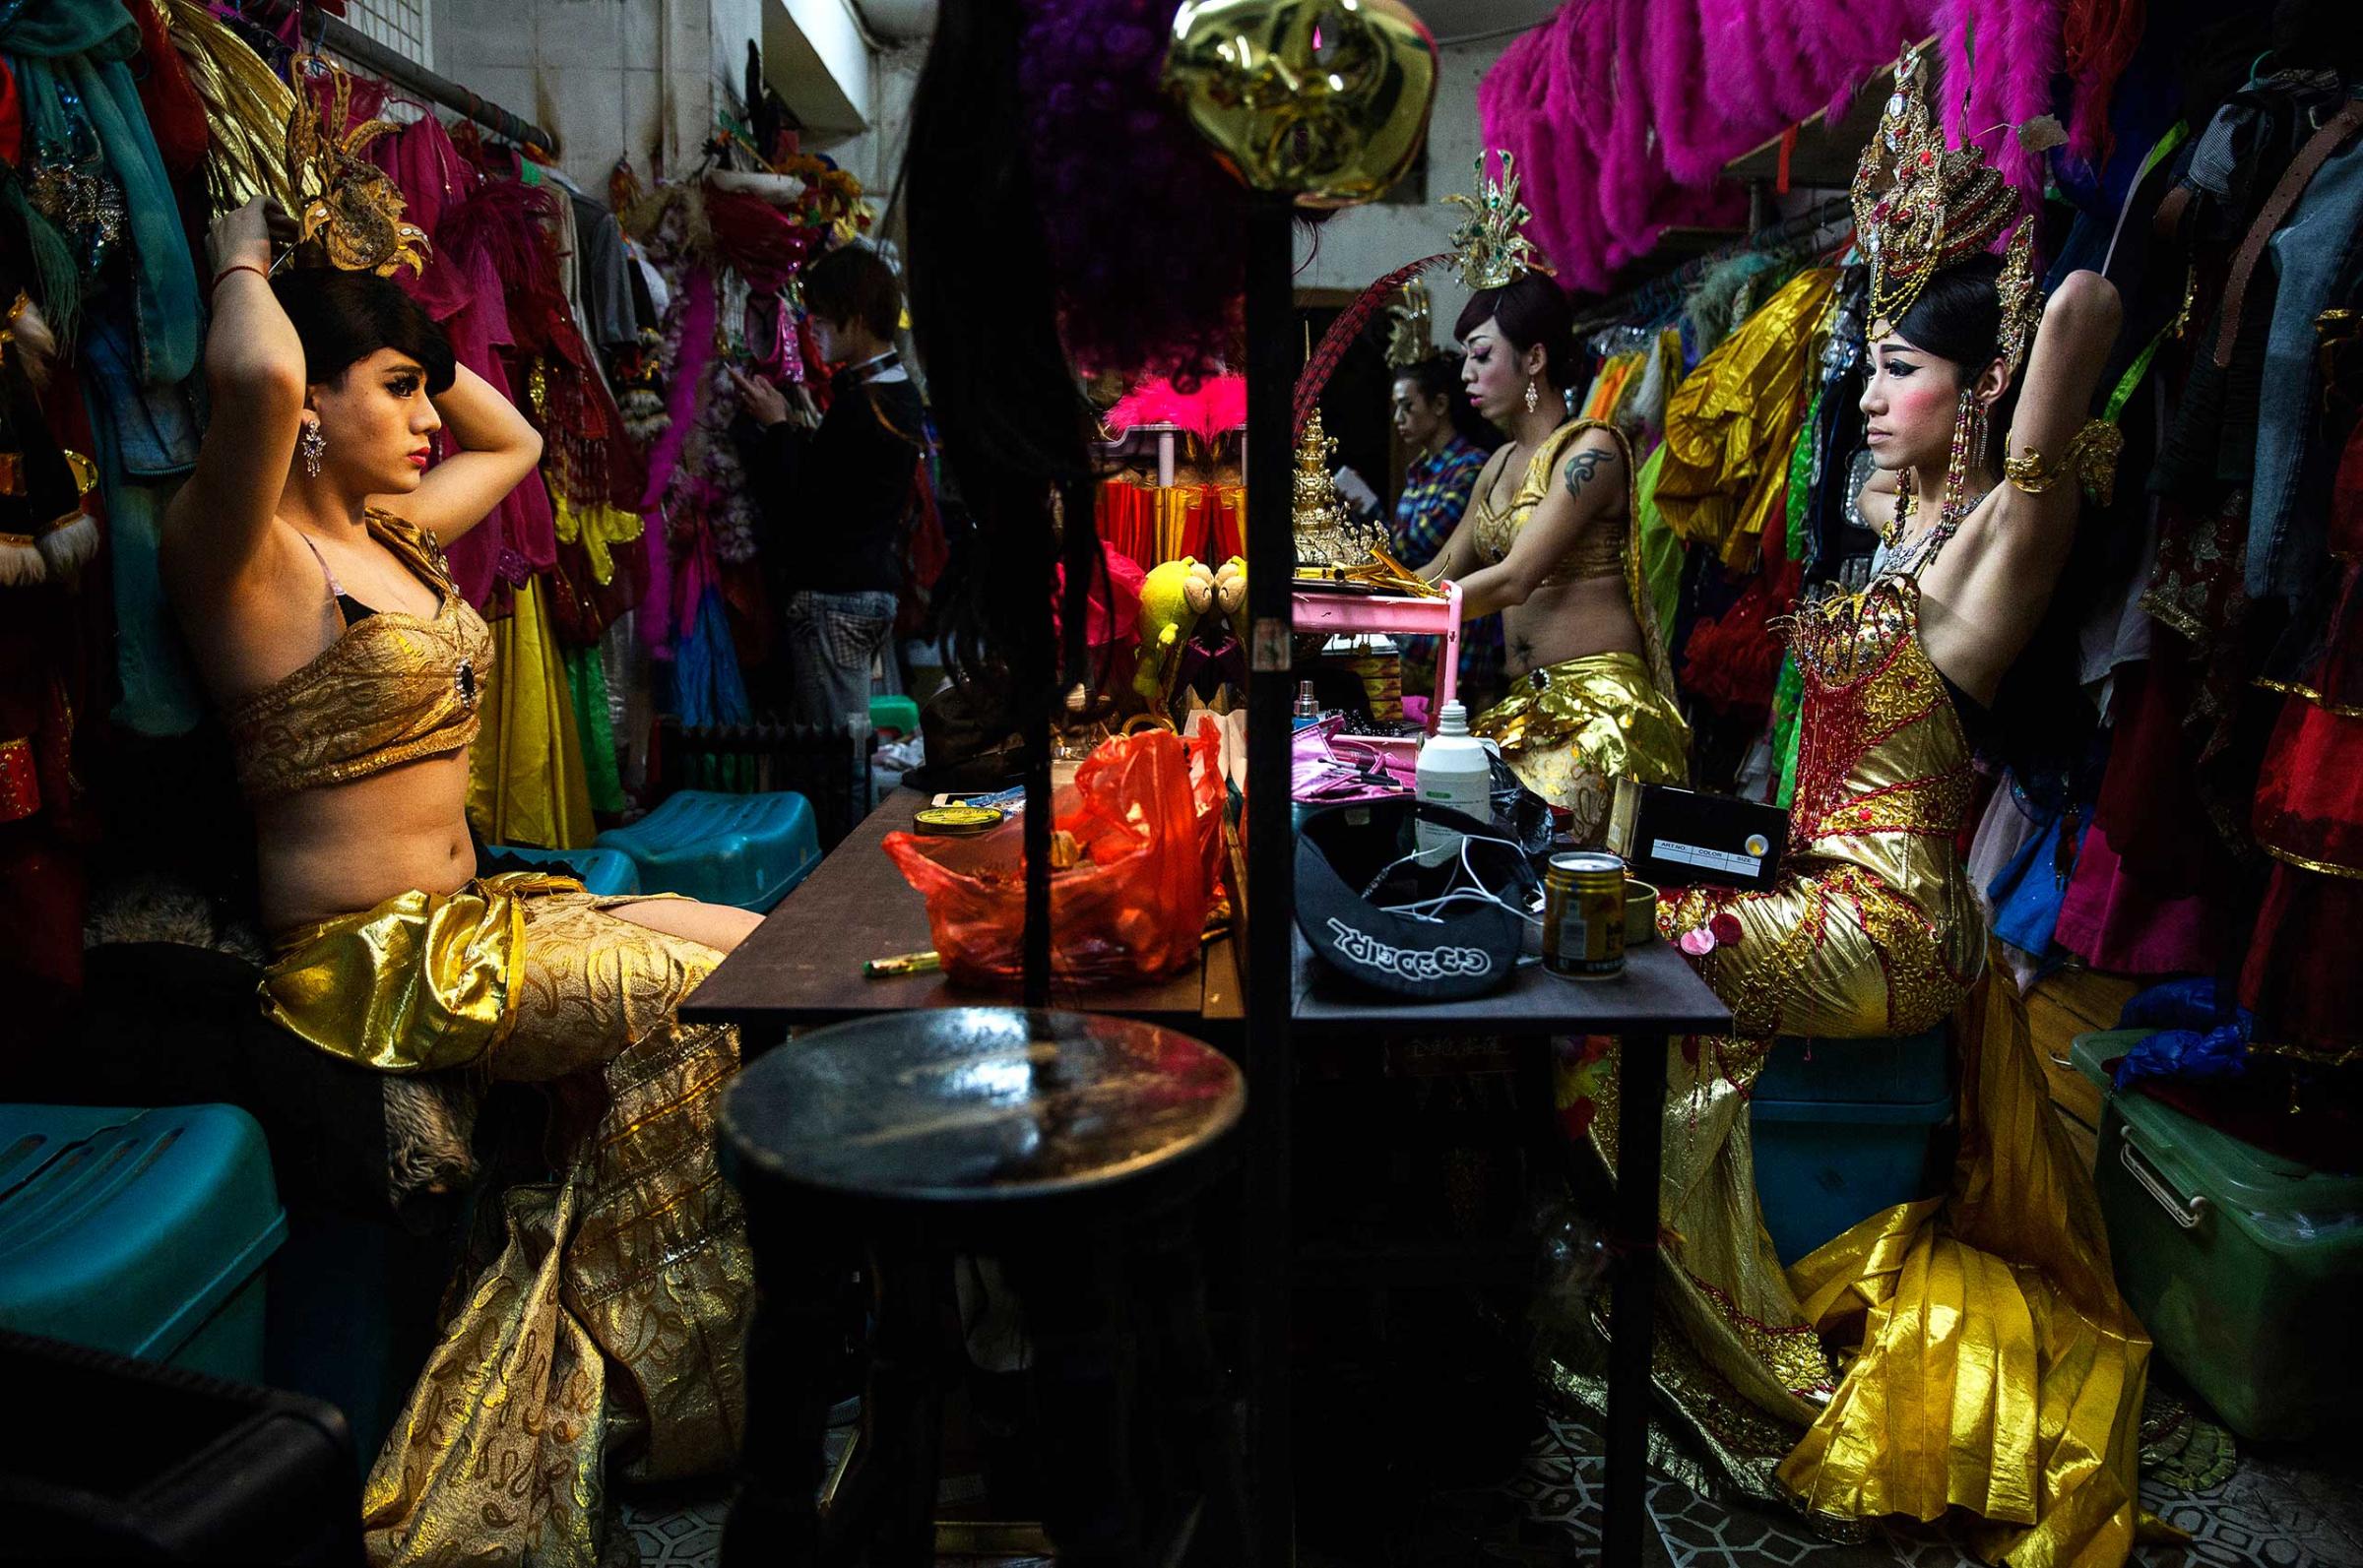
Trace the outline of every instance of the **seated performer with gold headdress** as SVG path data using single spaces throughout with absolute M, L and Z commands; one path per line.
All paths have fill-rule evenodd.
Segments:
M 1578 841 L 1599 842 L 1618 779 L 1674 784 L 1687 781 L 1689 739 L 1650 598 L 1641 591 L 1638 543 L 1632 525 L 1635 466 L 1624 432 L 1602 421 L 1565 418 L 1564 392 L 1572 375 L 1571 310 L 1563 291 L 1529 263 L 1514 171 L 1505 153 L 1501 200 L 1470 204 L 1475 215 L 1455 237 L 1461 275 L 1476 289 L 1455 327 L 1465 351 L 1462 376 L 1475 408 L 1512 439 L 1487 463 L 1457 529 L 1421 576 L 1459 583 L 1464 620 L 1501 613 L 1509 696 L 1472 721 L 1471 732 L 1495 741 L 1527 787 L 1566 814 Z
M 1718 1481 L 1841 1523 L 1893 1514 L 1931 1521 L 1957 1507 L 1979 1518 L 1971 1538 L 1988 1561 L 2091 1568 L 2123 1563 L 2137 1527 L 2136 1452 L 2148 1342 L 2116 1291 L 2093 1189 L 2052 1116 L 2015 998 L 1986 972 L 1987 933 L 1958 846 L 1973 794 L 1969 734 L 2031 635 L 2069 551 L 2080 484 L 2106 484 L 2116 432 L 2084 419 L 2120 320 L 2114 289 L 2094 273 L 2072 274 L 2043 304 L 2031 279 L 2032 221 L 1976 148 L 1948 149 L 1926 114 L 1921 63 L 1910 52 L 1854 188 L 1858 227 L 1871 262 L 1869 381 L 1861 400 L 1878 479 L 1862 506 L 1885 535 L 1867 587 L 1807 602 L 1787 634 L 1805 687 L 1789 851 L 1771 890 L 1693 889 L 1666 901 L 1658 921 L 1734 1012 L 1735 1036 L 1682 1041 L 1670 1054 L 1662 1192 L 1664 1307 L 1680 1332 L 1662 1335 L 1656 1379 Z M 1784 1271 L 1761 1224 L 1747 1097 L 1777 1036 L 1909 1036 L 1951 1019 L 1959 1047 L 1961 1150 L 1948 1194 L 1875 1215 Z M 1576 1335 L 1560 1372 L 1578 1394 L 1592 1389 Z M 1614 1162 L 1614 1117 L 1600 1116 L 1592 1137 Z M 1988 252 L 2015 221 L 2006 260 Z
M 731 1030 L 679 1026 L 678 1003 L 755 922 L 745 912 L 689 902 L 596 899 L 570 878 L 477 874 L 464 802 L 492 644 L 484 623 L 454 588 L 439 546 L 478 524 L 535 466 L 543 443 L 522 414 L 454 357 L 441 330 L 385 276 L 420 235 L 386 221 L 326 236 L 337 267 L 273 272 L 260 200 L 214 222 L 209 432 L 163 528 L 162 566 L 173 608 L 227 729 L 257 829 L 262 918 L 275 935 L 261 1005 L 307 1046 L 382 1072 L 546 1085 L 551 1179 L 481 1197 L 471 1270 L 453 1287 L 442 1337 L 364 1487 L 364 1521 L 370 1559 L 593 1564 L 607 1559 L 606 1474 L 657 1478 L 713 1470 L 731 1461 L 742 1419 L 739 1341 L 750 1287 L 740 1210 L 716 1168 L 713 1115 L 738 1055 Z M 427 466 L 439 430 L 445 459 Z

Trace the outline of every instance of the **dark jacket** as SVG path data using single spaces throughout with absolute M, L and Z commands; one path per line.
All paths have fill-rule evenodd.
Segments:
M 842 370 L 833 381 L 833 399 L 817 429 L 806 431 L 786 422 L 753 430 L 744 442 L 748 478 L 766 525 L 766 551 L 780 592 L 900 592 L 915 471 L 923 441 L 924 408 L 916 385 L 908 379 L 866 380 Z

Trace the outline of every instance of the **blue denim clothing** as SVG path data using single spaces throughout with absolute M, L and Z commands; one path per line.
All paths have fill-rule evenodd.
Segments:
M 2246 591 L 2252 598 L 2296 598 L 2322 571 L 2329 524 L 2323 489 L 2314 488 L 2310 505 L 2305 478 L 2317 424 L 2318 345 L 2315 322 L 2321 312 L 2337 304 L 2335 286 L 2363 238 L 2363 133 L 2357 133 L 2322 165 L 2291 214 L 2270 239 L 2267 254 L 2277 278 L 2259 415 L 2246 568 Z
M 797 592 L 788 601 L 785 618 L 791 661 L 793 721 L 827 727 L 840 727 L 856 717 L 866 725 L 871 695 L 873 659 L 886 648 L 898 609 L 898 596 L 892 592 L 819 593 Z

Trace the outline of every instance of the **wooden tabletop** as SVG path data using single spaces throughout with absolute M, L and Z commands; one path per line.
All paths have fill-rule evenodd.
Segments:
M 888 832 L 910 828 L 913 813 L 927 800 L 920 791 L 898 788 L 849 835 L 735 951 L 729 955 L 679 1009 L 684 1023 L 730 1023 L 750 1034 L 775 1037 L 788 1027 L 830 1023 L 903 1009 L 1012 1005 L 1017 994 L 962 986 L 941 972 L 870 979 L 862 972 L 864 960 L 928 950 L 933 946 L 923 901 L 880 847 Z M 1206 1019 L 1241 1018 L 1241 993 L 1229 940 L 1211 943 L 1203 962 L 1167 980 L 1120 986 L 1054 987 L 1054 1006 L 1133 1017 L 1186 1030 Z M 749 1041 L 750 1054 L 774 1040 Z
M 1294 1015 L 1300 1023 L 1319 1027 L 1371 1027 L 1425 1034 L 1708 1034 L 1729 1032 L 1731 1013 L 1676 950 L 1661 940 L 1629 949 L 1625 973 L 1611 980 L 1565 979 L 1536 965 L 1520 966 L 1508 986 L 1484 996 L 1424 1003 L 1348 979 L 1314 957 L 1301 933 L 1296 934 Z

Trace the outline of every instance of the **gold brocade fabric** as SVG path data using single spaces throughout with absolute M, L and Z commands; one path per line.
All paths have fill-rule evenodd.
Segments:
M 1504 760 L 1530 790 L 1572 815 L 1571 830 L 1580 842 L 1597 842 L 1602 835 L 1618 779 L 1681 784 L 1688 778 L 1689 730 L 1680 713 L 1650 681 L 1648 666 L 1639 656 L 1618 652 L 1587 656 L 1537 669 L 1512 681 L 1510 695 L 1470 721 L 1470 733 L 1499 742 Z
M 250 801 L 268 801 L 313 787 L 356 780 L 416 759 L 459 751 L 479 734 L 479 703 L 492 673 L 493 639 L 485 624 L 456 591 L 434 539 L 406 519 L 371 509 L 365 526 L 406 567 L 436 590 L 440 604 L 431 619 L 384 609 L 351 624 L 331 646 L 298 669 L 228 706 L 224 713 L 239 782 Z
M 1970 1538 L 1982 1557 L 2016 1568 L 2120 1568 L 2136 1540 L 2138 1458 L 2149 1340 L 2118 1294 L 2094 1189 L 2052 1111 L 2020 1000 L 1999 975 L 1984 985 L 1955 1030 L 1962 1065 L 1960 1152 L 1947 1195 L 1877 1214 L 1799 1262 L 1789 1276 L 1812 1320 L 1854 1356 L 1835 1395 L 1777 1474 L 1811 1513 L 1856 1517 L 1896 1514 L 1929 1521 L 1957 1506 L 1982 1517 Z
M 387 963 L 413 962 L 413 973 L 354 974 L 369 995 L 482 990 L 461 972 L 509 943 L 499 1028 L 476 1070 L 495 1080 L 543 1083 L 550 1109 L 547 1176 L 480 1194 L 472 1252 L 446 1297 L 443 1333 L 363 1490 L 363 1527 L 372 1564 L 518 1563 L 592 1568 L 622 1551 L 606 1499 L 608 1477 L 659 1481 L 719 1471 L 734 1459 L 744 1425 L 742 1340 L 753 1291 L 739 1203 L 718 1171 L 715 1118 L 723 1089 L 738 1065 L 735 1033 L 725 1027 L 679 1025 L 677 1007 L 720 959 L 711 948 L 636 925 L 608 911 L 635 900 L 594 898 L 569 879 L 523 875 L 492 877 L 439 903 L 450 941 L 381 945 Z M 419 1054 L 415 1045 L 364 1039 L 349 1057 L 368 1065 Z M 402 922 L 421 895 L 407 895 L 348 922 Z M 288 935 L 290 957 L 344 937 L 308 929 Z M 460 930 L 467 909 L 481 910 L 479 931 Z
M 1663 903 L 1658 924 L 1670 940 L 1730 915 L 1739 927 L 1697 962 L 1702 975 L 1735 1012 L 1735 1034 L 1756 1040 L 1781 1035 L 1873 1037 L 1920 1034 L 1945 1020 L 1965 996 L 1984 963 L 1986 932 L 1975 893 L 1955 844 L 1973 795 L 1970 749 L 1944 684 L 1918 640 L 1916 582 L 1889 578 L 1861 596 L 1840 596 L 1797 615 L 1789 643 L 1805 684 L 1788 850 L 1775 888 L 1761 893 L 1698 886 Z
M 1807 403 L 1806 377 L 1817 361 L 1814 340 L 1835 292 L 1837 271 L 1814 268 L 1792 280 L 1698 364 L 1672 394 L 1665 414 L 1665 457 L 1654 499 L 1667 525 L 1688 541 L 1713 549 L 1732 571 L 1754 571 L 1764 528 L 1785 502 L 1787 470 Z
M 1664 1341 L 1653 1375 L 1714 1486 L 1800 1503 L 1839 1530 L 1887 1513 L 1931 1520 L 1955 1506 L 1980 1514 L 1979 1550 L 2015 1568 L 2117 1568 L 2135 1538 L 2136 1443 L 2148 1345 L 2115 1291 L 2094 1197 L 2052 1116 L 2014 990 L 1985 972 L 1986 932 L 1954 846 L 1970 801 L 1968 749 L 1942 681 L 1918 641 L 1916 583 L 1890 579 L 1801 612 L 1790 640 L 1806 688 L 1790 851 L 1773 890 L 1692 889 L 1667 901 L 1659 919 L 1666 937 L 1722 929 L 1699 969 L 1736 1015 L 1739 1036 L 1681 1040 L 1671 1051 L 1661 1192 Z M 1959 1048 L 1961 1141 L 1948 1195 L 1876 1215 L 1783 1273 L 1760 1222 L 1747 1098 L 1777 1035 L 1876 1037 L 1920 1033 L 1950 1017 Z M 1555 1381 L 1578 1399 L 1592 1395 L 1580 1324 L 1559 1326 Z M 1599 1072 L 1592 1139 L 1614 1168 L 1616 1076 Z
M 588 846 L 597 835 L 569 677 L 546 614 L 546 583 L 539 576 L 516 588 L 512 613 L 493 625 L 499 678 L 487 686 L 482 699 L 482 728 L 471 752 L 468 817 L 486 844 L 564 848 Z

